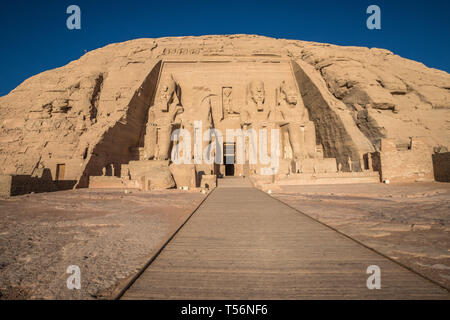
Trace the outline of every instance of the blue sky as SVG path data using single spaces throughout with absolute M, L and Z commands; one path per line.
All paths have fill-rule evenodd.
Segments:
M 386 48 L 404 57 L 420 61 L 426 65 L 450 72 L 450 1 L 408 1 L 394 0 L 384 1 L 348 0 L 296 1 L 278 0 L 221 0 L 183 0 L 160 1 L 146 0 L 71 0 L 11 1 L 0 1 L 0 31 L 2 46 L 0 53 L 0 96 L 5 95 L 27 78 L 43 71 L 62 66 L 82 56 L 85 52 L 113 43 L 136 38 L 191 35 L 244 33 L 346 45 Z M 371 30 L 366 29 L 366 7 L 375 3 L 381 8 L 382 30 Z M 81 7 L 81 30 L 67 30 L 66 25 L 66 9 L 71 3 Z

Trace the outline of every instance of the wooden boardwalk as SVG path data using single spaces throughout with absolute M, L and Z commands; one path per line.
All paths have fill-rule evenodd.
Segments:
M 224 179 L 152 263 L 125 293 L 121 299 L 437 299 L 450 299 L 448 291 L 407 269 L 295 210 L 254 188 L 242 178 Z M 381 290 L 369 290 L 366 285 L 367 277 L 366 270 L 371 264 L 381 267 Z

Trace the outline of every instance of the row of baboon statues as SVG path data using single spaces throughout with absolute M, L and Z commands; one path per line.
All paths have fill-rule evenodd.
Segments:
M 254 129 L 265 128 L 271 129 L 284 127 L 288 134 L 293 158 L 298 160 L 314 156 L 315 148 L 315 132 L 314 123 L 310 121 L 308 113 L 295 86 L 283 80 L 276 90 L 276 106 L 267 106 L 264 82 L 260 80 L 251 81 L 246 87 L 246 100 L 241 107 L 233 103 L 232 87 L 223 87 L 222 92 L 222 102 L 220 108 L 214 106 L 211 99 L 217 95 L 207 93 L 199 99 L 199 103 L 195 107 L 183 108 L 181 101 L 181 88 L 171 75 L 167 80 L 161 84 L 154 103 L 149 109 L 144 141 L 144 153 L 146 159 L 166 160 L 170 158 L 171 135 L 175 127 L 187 130 L 194 137 L 194 125 L 195 121 L 201 121 L 203 132 L 212 128 L 221 121 L 230 117 L 237 118 L 242 129 L 250 128 Z

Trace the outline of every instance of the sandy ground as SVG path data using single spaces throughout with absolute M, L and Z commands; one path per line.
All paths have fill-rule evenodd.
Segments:
M 0 200 L 0 299 L 100 299 L 109 298 L 135 274 L 187 218 L 203 199 L 204 195 L 198 192 L 172 190 L 148 193 L 135 191 L 130 194 L 117 190 L 95 190 L 83 189 L 81 190 L 27 195 Z M 69 290 L 66 283 L 70 274 L 65 272 L 70 265 L 79 266 L 81 273 L 81 290 Z
M 121 190 L 81 190 L 28 195 L 0 200 L 0 299 L 108 299 L 136 273 L 186 219 L 205 197 L 200 193 L 171 190 L 151 193 L 137 192 L 126 194 Z M 329 225 L 445 286 L 450 289 L 450 184 L 438 183 L 418 183 L 403 185 L 365 184 L 349 185 L 287 186 L 279 187 L 272 195 L 316 219 Z M 81 271 L 81 290 L 67 290 L 66 282 L 69 275 L 65 271 L 69 265 L 78 265 Z
M 340 185 L 292 186 L 278 186 L 272 195 L 306 214 L 326 224 L 401 263 L 450 289 L 450 184 L 440 183 L 417 183 L 413 184 L 362 184 Z

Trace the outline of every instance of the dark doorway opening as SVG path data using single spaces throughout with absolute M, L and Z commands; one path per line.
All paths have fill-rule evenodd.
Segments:
M 234 176 L 234 164 L 226 164 L 225 167 L 225 175 L 228 176 Z
M 226 142 L 228 143 L 224 143 L 224 154 L 225 174 L 227 176 L 234 176 L 235 172 L 234 163 L 235 165 L 235 143 L 230 143 Z

